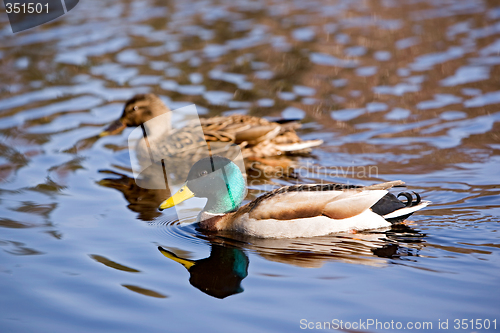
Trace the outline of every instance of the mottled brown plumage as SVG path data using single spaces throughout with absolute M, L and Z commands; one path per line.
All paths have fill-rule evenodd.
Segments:
M 224 142 L 237 144 L 241 147 L 244 158 L 254 157 L 259 158 L 280 155 L 288 153 L 302 153 L 309 152 L 311 148 L 322 144 L 322 140 L 311 140 L 305 141 L 300 139 L 294 130 L 301 126 L 295 122 L 281 124 L 257 117 L 245 115 L 233 115 L 199 119 L 206 142 Z M 121 117 L 107 128 L 101 135 L 115 134 L 121 132 L 126 126 L 131 127 L 139 126 L 158 116 L 166 114 L 171 110 L 155 94 L 139 94 L 127 101 Z M 197 136 L 192 141 L 188 138 L 190 133 L 194 133 L 193 129 L 197 123 L 192 123 L 179 130 L 172 130 L 170 123 L 163 125 L 164 135 L 155 139 L 157 147 L 164 147 L 166 151 L 174 151 L 178 153 L 196 148 Z M 184 140 L 173 140 L 172 134 L 176 138 L 182 135 Z M 178 146 L 170 147 L 174 143 Z

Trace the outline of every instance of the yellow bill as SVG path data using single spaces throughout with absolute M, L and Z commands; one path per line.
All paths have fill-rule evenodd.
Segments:
M 104 131 L 99 134 L 100 137 L 104 137 L 105 136 L 118 134 L 122 132 L 125 129 L 126 125 L 120 120 L 122 119 L 117 119 L 119 120 L 116 120 L 107 127 Z
M 189 270 L 196 262 L 192 260 L 184 259 L 179 257 L 173 253 L 161 247 L 158 247 L 159 251 L 166 257 L 170 259 L 183 265 L 185 268 Z
M 175 194 L 168 199 L 161 203 L 159 209 L 162 210 L 173 207 L 174 206 L 190 198 L 194 197 L 194 193 L 186 186 L 188 185 L 183 185 Z

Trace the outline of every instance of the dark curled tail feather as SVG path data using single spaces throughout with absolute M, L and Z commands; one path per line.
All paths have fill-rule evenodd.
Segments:
M 372 211 L 379 215 L 383 216 L 391 213 L 399 209 L 407 207 L 412 207 L 417 205 L 421 202 L 421 198 L 419 194 L 415 192 L 412 193 L 415 194 L 415 201 L 411 193 L 405 192 L 401 192 L 396 196 L 391 193 L 388 193 L 383 197 L 374 205 L 371 207 Z M 401 221 L 411 215 L 411 213 L 406 215 L 400 216 L 396 218 L 388 219 L 388 221 L 392 223 Z M 402 201 L 397 198 L 403 196 L 408 200 Z
M 391 193 L 387 193 L 386 195 L 379 200 L 376 204 L 371 207 L 372 211 L 379 215 L 383 216 L 395 211 L 396 210 L 406 207 L 407 206 L 394 195 Z
M 406 207 L 412 207 L 417 205 L 421 202 L 421 198 L 419 194 L 415 192 L 412 193 L 415 194 L 416 199 L 414 202 L 411 194 L 407 192 L 402 192 L 398 194 L 397 197 L 398 198 L 401 196 L 403 196 L 407 198 L 407 200 L 405 204 Z

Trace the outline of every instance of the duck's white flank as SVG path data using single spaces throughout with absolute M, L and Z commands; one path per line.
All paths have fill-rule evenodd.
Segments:
M 293 151 L 306 149 L 318 146 L 322 144 L 324 140 L 309 140 L 303 142 L 288 144 L 276 144 L 276 145 L 280 150 L 285 151 Z
M 307 237 L 321 236 L 333 233 L 344 232 L 355 230 L 375 229 L 392 225 L 382 217 L 370 210 L 367 210 L 358 215 L 348 218 L 336 220 L 325 216 L 320 216 L 290 220 L 277 220 L 273 219 L 257 220 L 250 218 L 248 213 L 243 215 L 235 222 L 233 227 L 237 231 L 249 235 L 262 238 L 284 238 Z
M 401 208 L 397 210 L 383 216 L 386 219 L 394 218 L 407 215 L 412 213 L 425 207 L 431 203 L 431 201 L 427 201 L 423 200 L 419 204 L 414 206 Z

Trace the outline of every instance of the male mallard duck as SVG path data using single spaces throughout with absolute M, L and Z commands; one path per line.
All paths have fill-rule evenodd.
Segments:
M 208 198 L 207 204 L 198 217 L 201 228 L 216 231 L 228 230 L 263 238 L 285 238 L 318 236 L 338 232 L 386 227 L 409 216 L 416 211 L 426 206 L 431 202 L 421 201 L 419 195 L 414 203 L 409 193 L 402 194 L 409 200 L 405 204 L 387 190 L 394 186 L 405 184 L 401 181 L 395 181 L 368 186 L 362 186 L 331 184 L 321 184 L 285 186 L 265 194 L 239 208 L 246 194 L 246 184 L 240 169 L 229 159 L 214 155 L 200 160 L 194 164 L 189 172 L 186 182 L 179 191 L 160 205 L 160 210 L 172 207 L 185 200 L 194 197 Z
M 259 158 L 280 155 L 286 153 L 300 153 L 309 152 L 311 148 L 322 144 L 323 140 L 301 140 L 294 131 L 300 124 L 285 121 L 281 123 L 269 121 L 258 117 L 243 115 L 231 115 L 200 119 L 201 126 L 206 141 L 218 141 L 239 144 L 244 158 L 252 157 Z M 126 102 L 123 113 L 120 118 L 111 124 L 102 132 L 101 136 L 120 133 L 125 127 L 137 127 L 158 116 L 168 113 L 170 110 L 156 94 L 138 94 Z M 167 138 L 171 133 L 170 123 L 164 125 L 164 135 L 154 138 L 162 145 L 170 145 L 174 141 L 177 146 L 180 140 L 173 140 Z M 196 146 L 197 138 L 193 140 L 183 140 L 183 142 L 191 142 Z M 183 135 L 189 132 L 189 128 L 185 128 Z M 191 147 L 183 147 L 186 151 Z

